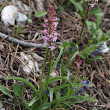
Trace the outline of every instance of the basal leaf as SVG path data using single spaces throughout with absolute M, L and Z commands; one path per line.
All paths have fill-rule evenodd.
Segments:
M 1 91 L 6 95 L 10 96 L 12 98 L 11 92 L 4 86 L 2 84 L 0 87 L 0 91 Z
M 46 15 L 48 13 L 44 11 L 40 11 L 35 13 L 35 17 L 42 17 Z

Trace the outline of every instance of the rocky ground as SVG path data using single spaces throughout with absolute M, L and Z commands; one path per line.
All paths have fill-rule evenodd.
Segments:
M 41 0 L 20 0 L 20 2 L 14 2 L 17 0 L 8 0 L 5 6 L 10 5 L 18 6 L 19 10 L 18 12 L 23 14 L 24 18 L 24 22 L 22 18 L 21 21 L 17 20 L 16 15 L 15 18 L 15 22 L 10 25 L 10 23 L 5 22 L 5 25 L 1 17 L 0 24 L 0 84 L 4 85 L 12 91 L 12 87 L 13 81 L 5 81 L 4 78 L 8 76 L 17 76 L 25 78 L 30 75 L 31 79 L 30 80 L 37 86 L 35 87 L 39 87 L 39 80 L 43 63 L 45 54 L 45 47 L 43 47 L 43 41 L 41 36 L 43 35 L 43 26 L 45 17 L 37 18 L 33 15 L 37 11 L 43 10 L 47 10 L 47 8 L 50 4 L 53 5 L 58 14 L 59 19 L 58 32 L 59 33 L 58 42 L 70 41 L 74 41 L 78 39 L 81 29 L 82 23 L 77 16 L 77 14 L 73 6 L 70 7 L 72 8 L 65 10 L 66 6 L 64 4 L 64 11 L 60 12 L 58 9 L 59 4 L 59 0 L 44 0 L 44 4 L 43 2 L 37 2 Z M 110 110 L 110 52 L 106 54 L 102 54 L 103 58 L 102 60 L 99 60 L 88 63 L 88 64 L 83 61 L 83 63 L 81 66 L 81 70 L 79 71 L 79 75 L 81 78 L 88 77 L 94 86 L 87 90 L 87 93 L 91 95 L 90 96 L 95 98 L 99 101 L 96 103 L 88 101 L 88 102 L 73 105 L 73 110 Z M 110 2 L 99 2 L 99 5 L 104 13 L 104 15 L 102 19 L 102 23 L 101 28 L 102 29 L 104 33 L 109 32 L 110 34 Z M 0 110 L 22 110 L 22 106 L 20 104 L 17 108 L 14 106 L 15 100 L 5 96 L 2 96 L 1 91 L 0 93 L 0 100 L 2 100 L 3 104 L 3 108 L 1 109 Z M 88 37 L 88 35 L 86 31 L 85 32 L 83 38 L 81 42 L 82 46 L 85 45 L 86 42 L 85 42 Z M 29 100 L 31 96 L 29 94 L 30 90 L 28 88 L 23 97 Z M 12 42 L 11 44 L 12 39 L 9 38 L 13 36 L 13 26 L 15 29 L 14 38 L 16 39 L 13 44 L 13 49 L 11 49 Z M 18 22 L 22 24 L 22 31 L 19 33 L 17 33 Z M 58 53 L 58 49 L 59 43 L 58 45 L 57 43 L 56 48 L 53 52 L 53 53 L 56 57 Z M 71 69 L 71 75 L 74 75 L 74 68 L 71 64 L 70 71 Z M 58 73 L 60 69 L 58 66 L 54 71 Z M 92 17 L 88 19 L 95 21 L 95 17 Z M 0 7 L 1 7 L 3 3 L 4 2 L 0 1 Z M 107 45 L 110 46 L 110 42 L 108 40 Z M 31 69 L 28 68 L 29 65 Z M 2 16 L 1 12 L 0 16 Z M 16 81 L 13 82 L 16 83 Z M 28 22 L 27 20 L 28 17 Z

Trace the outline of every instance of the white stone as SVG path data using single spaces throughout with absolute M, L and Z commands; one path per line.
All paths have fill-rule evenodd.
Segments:
M 33 11 L 29 8 L 30 7 L 25 4 L 23 4 L 25 11 L 29 12 L 31 11 Z
M 105 41 L 102 49 L 102 53 L 108 53 L 110 49 L 109 48 L 106 43 Z
M 5 108 L 0 108 L 0 110 L 5 110 Z
M 32 56 L 31 55 L 27 55 L 28 59 L 31 60 L 32 58 Z
M 0 44 L 0 50 L 4 50 L 4 45 L 2 44 Z
M 0 79 L 4 79 L 5 77 L 6 76 L 0 75 Z
M 53 77 L 55 77 L 57 74 L 54 72 L 53 71 L 50 75 Z
M 5 7 L 4 7 L 1 13 L 1 19 L 6 26 L 13 25 L 15 24 L 15 21 L 18 15 L 18 8 L 16 6 L 10 5 Z
M 20 52 L 20 56 L 23 61 L 26 61 L 24 60 L 28 61 L 29 60 L 27 56 L 27 54 L 26 56 L 24 52 Z
M 29 60 L 27 66 L 26 64 L 23 68 L 23 71 L 28 72 L 26 73 L 30 74 L 32 70 L 36 70 L 34 71 L 37 72 L 39 71 L 38 63 L 36 62 L 31 61 L 33 60 Z
M 16 18 L 17 24 L 21 24 L 21 25 L 25 24 L 28 18 L 25 14 L 19 12 L 18 15 L 17 20 Z
M 33 57 L 38 61 L 44 60 L 44 58 L 35 53 L 32 53 Z
M 32 11 L 30 7 L 22 2 L 23 1 L 13 0 L 12 1 L 12 2 L 15 6 L 16 4 L 22 12 L 30 12 L 31 14 Z
M 108 48 L 106 48 L 101 51 L 104 53 L 108 53 L 110 49 Z

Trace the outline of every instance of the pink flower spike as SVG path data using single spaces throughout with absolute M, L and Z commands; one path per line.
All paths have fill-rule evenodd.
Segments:
M 56 12 L 54 10 L 53 6 L 50 6 L 50 7 L 47 13 L 48 18 L 44 20 L 45 24 L 44 25 L 45 28 L 43 32 L 44 36 L 42 36 L 43 41 L 44 39 L 44 44 L 47 45 L 49 45 L 49 47 L 52 51 L 55 47 L 52 45 L 52 42 L 54 42 L 58 39 L 57 38 L 58 33 L 56 32 L 56 28 L 58 24 L 59 23 L 55 21 L 57 21 L 57 17 L 55 17 Z
M 46 19 L 43 21 L 46 23 L 49 21 Z
M 57 28 L 58 22 L 55 22 L 54 26 L 55 24 L 55 28 L 56 26 Z
M 56 21 L 59 19 L 56 17 L 54 17 L 53 20 Z
M 80 60 L 80 56 L 78 55 L 76 55 L 76 57 L 74 61 L 74 64 L 76 64 L 78 68 L 79 68 L 82 62 L 82 60 Z
M 57 39 L 57 37 L 53 37 L 52 40 L 54 43 Z
M 55 31 L 54 36 L 57 37 L 58 33 L 56 32 Z
M 53 38 L 55 36 L 52 35 L 48 35 L 49 39 Z
M 48 32 L 48 30 L 44 29 L 44 34 L 47 34 Z
M 90 5 L 91 7 L 95 7 L 93 6 L 97 3 L 90 3 L 92 4 L 87 4 Z

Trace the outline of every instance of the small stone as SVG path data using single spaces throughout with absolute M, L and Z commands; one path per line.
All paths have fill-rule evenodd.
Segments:
M 104 53 L 108 53 L 110 49 L 108 48 L 106 48 L 101 51 Z
M 18 15 L 18 8 L 16 6 L 10 5 L 5 7 L 4 7 L 1 13 L 1 19 L 6 26 L 13 25 L 15 24 L 15 21 Z
M 54 72 L 53 71 L 50 75 L 53 77 L 55 77 L 57 74 Z
M 26 64 L 23 68 L 23 71 L 27 72 L 29 75 L 31 72 L 31 70 L 35 70 L 35 72 L 39 72 L 39 70 L 38 63 L 36 62 L 31 61 L 33 60 L 29 60 L 27 66 Z
M 1 51 L 4 50 L 4 45 L 0 44 L 0 49 Z
M 29 12 L 31 11 L 33 11 L 29 8 L 30 7 L 25 4 L 23 4 L 25 11 Z
M 4 79 L 5 77 L 6 76 L 0 75 L 0 79 Z
M 32 60 L 32 56 L 31 55 L 27 55 L 28 59 L 31 60 Z
M 35 53 L 32 53 L 33 57 L 38 61 L 40 61 L 44 60 L 44 58 Z
M 0 108 L 0 110 L 5 110 L 5 108 Z
M 27 56 L 27 54 L 26 56 L 24 52 L 20 52 L 21 59 L 24 61 L 26 60 L 27 62 L 29 60 Z
M 9 98 L 8 101 L 12 103 L 13 101 L 13 99 Z
M 103 44 L 102 51 L 102 53 L 108 53 L 110 49 L 109 48 L 106 43 L 105 41 Z
M 16 18 L 17 24 L 24 25 L 26 22 L 28 18 L 25 14 L 19 12 L 18 15 L 17 20 Z

